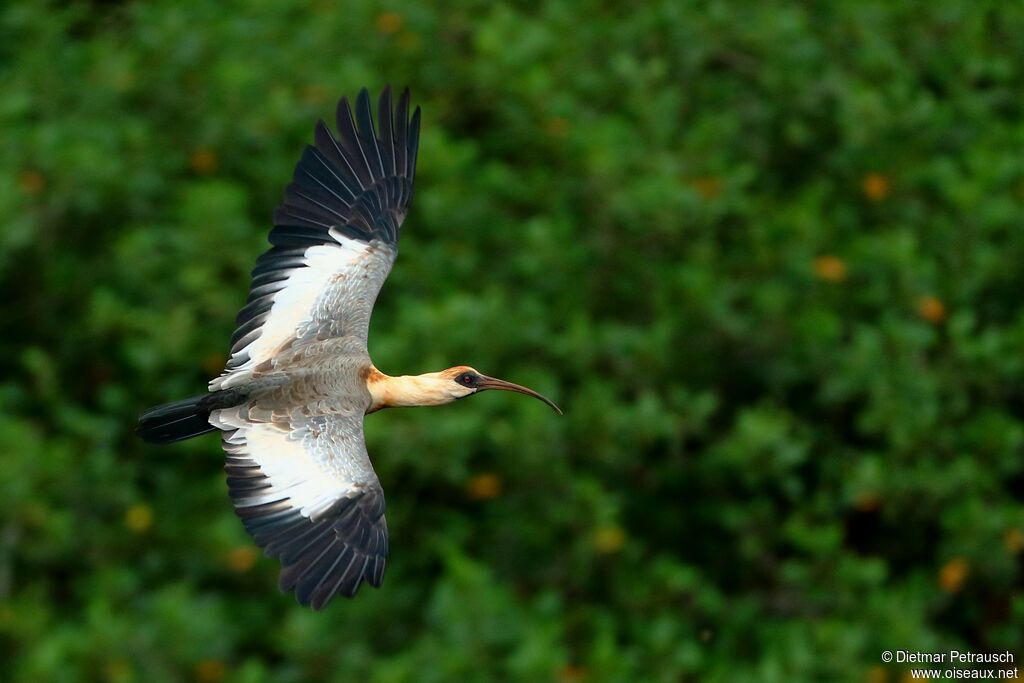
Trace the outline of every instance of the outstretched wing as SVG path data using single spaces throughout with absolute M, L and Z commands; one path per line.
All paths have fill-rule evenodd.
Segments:
M 244 383 L 256 367 L 289 348 L 309 341 L 352 335 L 366 341 L 373 304 L 397 254 L 398 233 L 413 197 L 420 119 L 419 107 L 409 119 L 409 90 L 404 91 L 393 110 L 390 87 L 381 93 L 375 129 L 368 92 L 364 89 L 358 94 L 354 115 L 346 97 L 338 103 L 336 119 L 338 134 L 336 138 L 321 119 L 315 127 L 315 146 L 307 146 L 295 170 L 292 183 L 286 188 L 284 202 L 274 211 L 274 227 L 268 238 L 273 247 L 261 255 L 254 270 L 247 305 L 239 312 L 229 360 L 223 374 L 209 384 L 212 391 Z
M 320 610 L 337 594 L 352 597 L 364 580 L 377 588 L 382 582 L 389 550 L 384 497 L 378 479 L 370 464 L 363 438 L 363 413 L 353 412 L 305 417 L 285 416 L 264 411 L 257 406 L 242 406 L 214 411 L 210 422 L 222 430 L 229 489 L 235 508 L 249 533 L 268 556 L 279 557 L 282 567 L 280 586 L 283 591 L 294 591 L 299 602 Z

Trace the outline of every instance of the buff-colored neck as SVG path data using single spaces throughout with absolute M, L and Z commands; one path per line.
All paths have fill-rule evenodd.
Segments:
M 374 412 L 383 408 L 394 407 L 429 406 L 446 404 L 457 398 L 450 392 L 451 380 L 440 377 L 440 373 L 430 373 L 412 376 L 389 376 L 371 366 L 366 382 L 373 401 L 367 413 Z

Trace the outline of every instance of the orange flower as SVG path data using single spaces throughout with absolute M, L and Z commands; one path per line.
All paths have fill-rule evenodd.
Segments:
M 408 31 L 404 31 L 399 34 L 396 40 L 399 47 L 406 51 L 413 51 L 420 47 L 420 39 L 418 34 Z
M 884 667 L 878 665 L 870 667 L 867 672 L 865 678 L 865 683 L 887 683 L 888 679 L 888 673 Z
M 711 200 L 719 196 L 723 188 L 723 182 L 718 178 L 707 176 L 693 179 L 691 185 L 695 192 L 702 198 L 706 200 Z
M 844 261 L 837 257 L 830 255 L 823 255 L 814 259 L 813 264 L 813 269 L 816 276 L 820 279 L 829 282 L 836 283 L 844 281 L 847 275 L 847 267 Z
M 26 170 L 21 172 L 18 178 L 18 183 L 19 187 L 25 194 L 32 195 L 38 194 L 46 187 L 46 179 L 40 172 L 33 170 Z
M 238 573 L 243 573 L 249 570 L 254 566 L 257 559 L 257 553 L 255 548 L 250 545 L 238 546 L 230 550 L 226 558 L 226 563 L 229 569 Z
M 968 576 L 970 569 L 968 562 L 963 557 L 957 557 L 950 560 L 939 570 L 938 581 L 940 585 L 946 592 L 953 593 L 958 592 L 962 587 L 964 582 Z
M 889 195 L 890 187 L 889 180 L 884 174 L 873 172 L 864 176 L 861 185 L 864 194 L 871 202 L 878 202 L 883 200 Z
M 936 324 L 941 323 L 946 317 L 946 308 L 942 301 L 933 296 L 924 296 L 919 299 L 918 304 L 918 312 L 921 317 L 927 321 Z
M 378 30 L 382 33 L 389 35 L 394 34 L 402 28 L 403 22 L 402 16 L 396 12 L 390 11 L 379 14 L 376 22 Z
M 218 375 L 222 372 L 227 361 L 227 357 L 222 353 L 218 352 L 214 352 L 206 355 L 203 360 L 202 366 L 207 375 L 214 376 Z
M 152 524 L 153 518 L 153 513 L 151 508 L 147 505 L 141 503 L 133 505 L 126 510 L 124 520 L 126 527 L 130 530 L 136 533 L 142 533 L 148 530 Z
M 502 487 L 501 479 L 496 475 L 492 473 L 483 473 L 475 476 L 470 479 L 466 486 L 466 493 L 469 498 L 475 500 L 485 500 L 492 499 L 500 495 Z
M 104 673 L 104 679 L 109 683 L 126 683 L 134 679 L 132 665 L 126 659 L 114 659 L 106 662 L 103 667 Z
M 206 659 L 197 663 L 195 667 L 195 678 L 201 683 L 219 683 L 224 679 L 226 672 L 226 667 L 223 661 L 216 659 Z
M 313 105 L 318 105 L 325 102 L 329 99 L 330 94 L 327 88 L 320 84 L 309 84 L 302 88 L 300 92 L 300 96 L 305 103 Z
M 584 666 L 568 664 L 562 667 L 557 673 L 557 678 L 560 683 L 581 683 L 587 679 L 587 670 Z
M 1013 554 L 1017 554 L 1024 550 L 1024 531 L 1018 528 L 1010 528 L 1005 533 L 1003 538 L 1004 544 L 1008 551 Z
M 201 175 L 207 175 L 213 172 L 217 169 L 218 161 L 214 152 L 206 148 L 199 148 L 192 153 L 189 163 L 193 171 Z
M 882 500 L 880 495 L 874 491 L 866 491 L 860 493 L 856 498 L 854 502 L 854 507 L 861 512 L 872 512 L 878 510 L 881 506 Z
M 564 137 L 568 131 L 569 127 L 568 121 L 562 117 L 552 117 L 547 120 L 545 126 L 546 131 L 553 137 Z

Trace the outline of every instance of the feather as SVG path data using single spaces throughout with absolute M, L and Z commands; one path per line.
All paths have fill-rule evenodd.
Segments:
M 260 408 L 258 402 L 212 412 L 209 422 L 225 431 L 222 436 L 228 457 L 226 469 L 229 494 L 246 529 L 268 557 L 278 557 L 282 566 L 280 585 L 283 591 L 294 591 L 298 602 L 320 610 L 336 595 L 353 596 L 363 581 L 379 587 L 388 551 L 384 496 L 368 457 L 362 435 L 362 414 L 334 414 L 309 416 L 287 423 L 261 421 L 256 416 L 274 414 Z
M 375 127 L 369 95 L 365 89 L 358 94 L 354 113 L 346 98 L 340 99 L 336 112 L 337 136 L 320 120 L 314 128 L 314 145 L 306 147 L 296 166 L 282 203 L 274 210 L 274 227 L 268 236 L 272 247 L 257 260 L 246 305 L 239 313 L 231 344 L 231 355 L 224 374 L 210 383 L 213 390 L 242 384 L 254 368 L 301 339 L 323 339 L 335 335 L 353 335 L 366 339 L 370 309 L 395 257 L 400 227 L 412 201 L 420 119 L 419 108 L 409 121 L 409 92 L 405 89 L 393 110 L 391 91 L 386 87 L 378 99 L 378 131 Z

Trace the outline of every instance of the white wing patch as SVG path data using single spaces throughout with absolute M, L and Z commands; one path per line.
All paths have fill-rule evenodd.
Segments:
M 246 457 L 259 467 L 269 486 L 257 492 L 235 499 L 236 507 L 251 507 L 286 500 L 305 517 L 316 521 L 339 499 L 358 490 L 361 486 L 376 480 L 363 444 L 360 415 L 357 430 L 325 429 L 326 417 L 314 418 L 298 425 L 251 421 L 246 406 L 215 411 L 210 418 L 212 424 L 225 431 L 224 444 L 238 447 L 235 457 Z
M 245 443 L 254 462 L 259 465 L 264 475 L 270 480 L 271 488 L 261 495 L 249 498 L 240 503 L 240 507 L 248 507 L 277 501 L 287 497 L 304 517 L 316 519 L 342 495 L 353 487 L 353 482 L 331 478 L 308 456 L 303 438 L 295 433 L 284 432 L 273 425 L 264 424 L 238 431 L 229 439 L 229 443 Z
M 210 391 L 230 388 L 248 381 L 254 368 L 273 358 L 291 343 L 312 337 L 322 330 L 329 336 L 351 335 L 366 339 L 372 306 L 394 260 L 394 250 L 377 242 L 368 243 L 346 237 L 332 229 L 330 235 L 337 243 L 310 246 L 304 252 L 301 266 L 290 269 L 280 288 L 270 296 L 272 301 L 269 312 L 254 338 L 241 348 L 236 348 L 228 362 L 228 370 L 210 383 Z
M 248 531 L 268 556 L 280 558 L 282 566 L 280 585 L 283 591 L 294 591 L 299 602 L 320 609 L 336 594 L 353 596 L 363 581 L 379 587 L 385 573 L 388 544 L 384 497 L 365 450 L 362 432 L 362 412 L 294 417 L 285 422 L 262 421 L 254 416 L 267 414 L 256 406 L 244 406 L 213 411 L 210 422 L 222 430 L 229 490 L 237 513 Z

